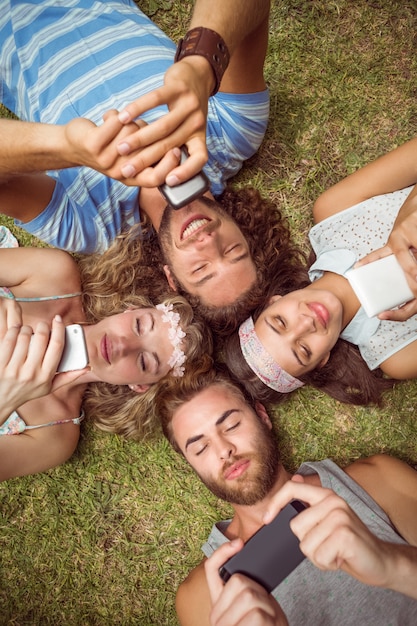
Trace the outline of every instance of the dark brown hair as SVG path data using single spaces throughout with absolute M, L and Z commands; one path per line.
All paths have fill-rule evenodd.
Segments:
M 361 356 L 358 348 L 352 344 L 339 338 L 331 352 L 329 360 L 323 367 L 314 370 L 300 377 L 303 382 L 323 391 L 338 401 L 355 405 L 382 404 L 382 394 L 393 387 L 396 381 L 384 378 L 380 369 L 371 371 Z M 224 340 L 223 357 L 233 376 L 243 384 L 252 397 L 262 402 L 279 403 L 285 400 L 290 394 L 281 393 L 271 389 L 261 381 L 248 365 L 241 351 L 239 337 L 237 331 Z M 254 311 L 252 316 L 255 321 L 267 305 L 270 297 L 277 294 L 284 295 L 294 290 L 304 288 L 311 282 L 300 272 L 290 274 L 285 284 L 279 280 L 272 281 L 265 294 L 263 304 Z

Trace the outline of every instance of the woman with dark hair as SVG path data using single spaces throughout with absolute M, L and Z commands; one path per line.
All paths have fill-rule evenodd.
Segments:
M 379 403 L 383 391 L 395 381 L 417 377 L 417 307 L 415 299 L 392 311 L 385 311 L 377 317 L 368 318 L 345 275 L 357 262 L 384 256 L 395 252 L 406 273 L 410 288 L 417 294 L 414 233 L 417 172 L 416 168 L 417 138 L 409 142 L 348 177 L 324 193 L 315 204 L 315 217 L 319 222 L 310 230 L 310 239 L 316 259 L 309 269 L 310 285 L 294 284 L 291 293 L 281 288 L 279 281 L 271 286 L 265 305 L 241 325 L 238 333 L 228 341 L 225 352 L 226 362 L 236 377 L 245 383 L 255 397 L 277 402 L 286 394 L 307 383 L 322 389 L 339 400 L 356 404 Z

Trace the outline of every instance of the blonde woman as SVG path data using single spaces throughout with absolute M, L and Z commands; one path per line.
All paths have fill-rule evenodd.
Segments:
M 98 293 L 100 281 L 93 281 L 100 259 L 84 260 L 80 267 L 70 255 L 60 250 L 37 248 L 0 249 L 0 283 L 3 287 L 0 311 L 0 389 L 2 393 L 2 406 L 0 410 L 0 480 L 43 471 L 66 461 L 76 448 L 84 412 L 93 418 L 104 430 L 138 438 L 150 431 L 154 423 L 153 401 L 160 382 L 169 375 L 179 379 L 196 358 L 208 358 L 211 351 L 211 337 L 204 325 L 196 319 L 189 304 L 181 296 L 159 297 L 155 303 L 148 296 L 160 290 L 157 279 L 140 292 L 140 278 L 129 270 L 135 289 L 118 280 L 127 262 L 119 261 L 119 271 L 108 277 L 107 294 Z M 64 344 L 64 327 L 73 323 L 83 324 L 89 359 L 88 366 L 78 372 L 55 374 Z M 83 272 L 89 293 L 83 294 Z M 152 271 L 149 267 L 145 277 L 148 282 Z M 137 275 L 142 270 L 136 258 Z M 115 268 L 117 263 L 112 255 L 111 262 Z M 120 258 L 124 255 L 119 246 Z

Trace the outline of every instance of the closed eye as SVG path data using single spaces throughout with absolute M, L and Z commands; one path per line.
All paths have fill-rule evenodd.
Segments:
M 284 329 L 286 328 L 286 324 L 283 318 L 279 315 L 275 317 L 275 318 L 278 323 L 278 325 Z
M 241 422 L 239 421 L 234 424 L 230 426 L 226 429 L 226 432 L 229 432 L 234 430 L 239 426 Z
M 300 345 L 300 348 L 304 356 L 308 359 L 310 359 L 312 354 L 310 349 L 306 346 L 304 345 Z

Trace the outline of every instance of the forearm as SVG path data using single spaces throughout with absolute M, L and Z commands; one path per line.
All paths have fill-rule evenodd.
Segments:
M 389 193 L 417 183 L 417 138 L 415 138 L 388 153 L 353 173 L 324 192 L 317 200 L 313 209 L 315 221 L 318 222 L 333 214 L 374 196 Z
M 416 583 L 417 577 L 417 547 L 411 546 L 406 546 L 394 544 L 388 544 L 390 554 L 386 570 L 388 575 L 387 582 L 383 586 L 387 588 L 404 594 L 417 600 L 417 587 Z
M 222 36 L 226 43 L 231 55 L 242 40 L 259 26 L 268 17 L 270 5 L 269 0 L 226 0 L 196 0 L 195 6 L 190 25 L 190 28 L 201 26 L 212 29 Z
M 0 134 L 2 138 L 2 147 L 0 153 L 0 178 L 6 180 L 15 175 L 69 167 L 73 164 L 65 154 L 64 146 L 66 145 L 65 134 L 65 127 L 52 125 L 11 120 L 0 119 Z

